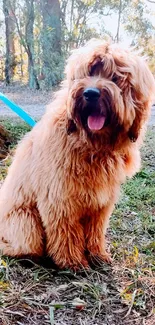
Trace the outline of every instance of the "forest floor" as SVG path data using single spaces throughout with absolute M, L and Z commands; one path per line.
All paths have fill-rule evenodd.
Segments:
M 110 226 L 107 238 L 113 259 L 112 265 L 103 264 L 99 267 L 78 273 L 74 273 L 68 270 L 60 271 L 45 262 L 41 265 L 31 261 L 12 259 L 4 256 L 0 256 L 0 325 L 43 325 L 48 324 L 65 325 L 155 325 L 155 219 L 155 126 L 149 125 L 145 144 L 142 150 L 143 165 L 140 172 L 123 186 L 120 200 L 111 218 Z M 12 153 L 18 141 L 30 129 L 25 124 L 9 117 L 2 117 L 0 112 L 0 121 L 10 132 L 14 140 L 10 153 L 6 159 L 0 162 L 0 184 L 4 181 L 12 157 Z M 30 102 L 30 94 L 27 94 L 27 100 L 23 99 L 18 101 L 17 95 L 10 98 L 22 105 Z M 51 96 L 44 96 L 44 106 L 49 101 Z M 38 101 L 32 103 L 37 106 Z
M 0 85 L 0 91 L 4 94 L 11 100 L 13 101 L 22 108 L 29 114 L 34 118 L 37 120 L 41 118 L 41 117 L 45 111 L 46 107 L 50 102 L 52 98 L 52 91 L 32 90 L 29 89 L 24 86 L 17 86 L 17 85 L 9 87 L 3 86 Z M 4 118 L 8 117 L 15 118 L 17 119 L 17 115 L 11 110 L 1 101 L 0 102 L 0 118 Z

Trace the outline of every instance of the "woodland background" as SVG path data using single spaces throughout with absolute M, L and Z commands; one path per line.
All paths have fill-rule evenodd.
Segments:
M 5 82 L 7 86 L 16 83 L 28 84 L 31 89 L 50 89 L 59 83 L 63 77 L 64 62 L 70 50 L 79 46 L 92 37 L 101 37 L 107 39 L 111 38 L 115 42 L 123 42 L 133 46 L 141 50 L 142 54 L 147 56 L 151 70 L 155 75 L 155 1 L 143 0 L 96 0 L 14 0 L 0 0 L 0 82 Z M 107 22 L 108 17 L 112 25 L 109 29 Z

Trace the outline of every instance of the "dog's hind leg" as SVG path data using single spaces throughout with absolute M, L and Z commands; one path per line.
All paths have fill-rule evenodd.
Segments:
M 38 210 L 34 207 L 27 207 L 23 205 L 19 208 L 17 208 L 11 211 L 6 215 L 0 219 L 0 251 L 3 255 L 14 256 L 23 256 L 30 255 L 43 256 L 43 241 L 44 233 L 42 225 L 39 216 Z

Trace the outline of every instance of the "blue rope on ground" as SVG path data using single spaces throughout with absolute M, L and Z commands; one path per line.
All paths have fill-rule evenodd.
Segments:
M 11 109 L 22 119 L 28 124 L 32 127 L 34 127 L 36 123 L 36 121 L 32 118 L 21 108 L 13 102 L 8 99 L 4 94 L 0 92 L 0 100 L 1 100 Z

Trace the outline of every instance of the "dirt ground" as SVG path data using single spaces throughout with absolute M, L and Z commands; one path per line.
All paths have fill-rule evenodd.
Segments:
M 46 92 L 48 91 L 43 91 L 31 90 L 27 88 L 23 87 L 14 87 L 16 88 L 10 87 L 3 87 L 2 90 L 0 86 L 0 91 L 4 94 L 11 100 L 13 101 L 22 108 L 35 119 L 37 120 L 41 118 L 41 117 L 44 113 L 47 105 L 49 104 L 52 99 L 52 91 Z M 0 118 L 10 117 L 13 118 L 18 118 L 18 116 L 11 110 L 1 101 L 0 102 Z

